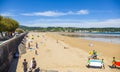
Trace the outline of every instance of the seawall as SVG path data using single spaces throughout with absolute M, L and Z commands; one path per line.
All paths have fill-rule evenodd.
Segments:
M 13 58 L 14 53 L 18 51 L 18 47 L 21 42 L 22 41 L 24 37 L 27 33 L 22 33 L 24 34 L 21 34 L 18 36 L 12 38 L 6 41 L 0 45 L 0 72 L 8 72 L 9 67 L 11 62 Z

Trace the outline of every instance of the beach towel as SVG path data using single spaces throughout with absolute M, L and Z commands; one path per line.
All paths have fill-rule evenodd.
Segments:
M 89 62 L 89 66 L 98 67 L 102 67 L 103 65 L 102 60 L 90 60 Z
M 116 67 L 117 66 L 120 66 L 120 62 L 115 62 Z

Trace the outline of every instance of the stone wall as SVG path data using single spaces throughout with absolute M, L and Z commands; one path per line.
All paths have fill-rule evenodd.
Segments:
M 25 47 L 26 43 L 26 38 L 24 38 L 19 45 L 18 48 L 19 55 L 25 54 L 26 52 L 26 45 Z
M 24 37 L 27 33 L 23 33 L 25 34 L 22 34 L 11 39 L 6 41 L 6 42 L 0 45 L 0 72 L 8 72 L 9 67 L 11 62 L 13 58 L 14 53 L 18 51 L 18 47 L 21 42 L 22 41 Z

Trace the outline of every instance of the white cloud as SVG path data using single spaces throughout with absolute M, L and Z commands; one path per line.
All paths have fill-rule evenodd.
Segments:
M 38 12 L 28 13 L 23 13 L 20 15 L 29 16 L 57 16 L 70 15 L 83 14 L 88 14 L 89 13 L 88 10 L 82 10 L 75 12 L 71 11 L 65 12 L 51 11 Z
M 39 20 L 35 20 L 24 23 L 29 26 L 33 26 L 38 27 L 38 26 L 43 27 L 82 27 L 86 28 L 95 27 L 120 27 L 120 19 L 108 19 L 103 21 L 93 20 L 81 20 L 67 19 L 37 19 Z
M 0 13 L 0 15 L 5 16 L 16 16 L 10 13 Z
M 80 10 L 76 13 L 79 14 L 89 14 L 89 11 L 87 10 Z
M 39 12 L 29 13 L 24 13 L 21 15 L 30 16 L 58 16 L 67 15 L 65 13 L 52 11 L 47 11 L 43 12 Z

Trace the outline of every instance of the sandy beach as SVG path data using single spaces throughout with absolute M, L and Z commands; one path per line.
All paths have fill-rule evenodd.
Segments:
M 28 63 L 28 67 L 30 67 L 30 61 L 34 56 L 37 62 L 37 68 L 38 66 L 41 70 L 41 72 L 119 72 L 120 70 L 120 69 L 111 69 L 109 66 L 111 65 L 112 57 L 116 56 L 115 57 L 120 60 L 120 44 L 114 44 L 105 42 L 101 42 L 97 41 L 87 40 L 64 36 L 60 35 L 57 33 L 49 33 L 31 32 L 28 34 L 28 38 L 26 44 L 26 53 L 21 55 L 21 56 L 18 60 L 17 69 L 16 67 L 16 72 L 23 72 L 23 68 L 22 63 L 24 59 L 26 59 Z M 98 54 L 98 56 L 101 60 L 103 57 L 105 65 L 105 69 L 92 68 L 88 68 L 86 67 L 88 58 L 89 56 L 89 52 L 93 50 L 96 50 Z M 32 40 L 31 47 L 33 49 L 29 49 L 28 46 L 28 42 L 30 38 Z M 35 45 L 37 41 L 38 45 L 38 47 L 37 49 Z M 91 48 L 89 45 L 91 42 L 93 45 Z M 35 54 L 35 50 L 37 50 L 38 54 L 38 55 Z M 33 38 L 35 39 L 32 39 Z

